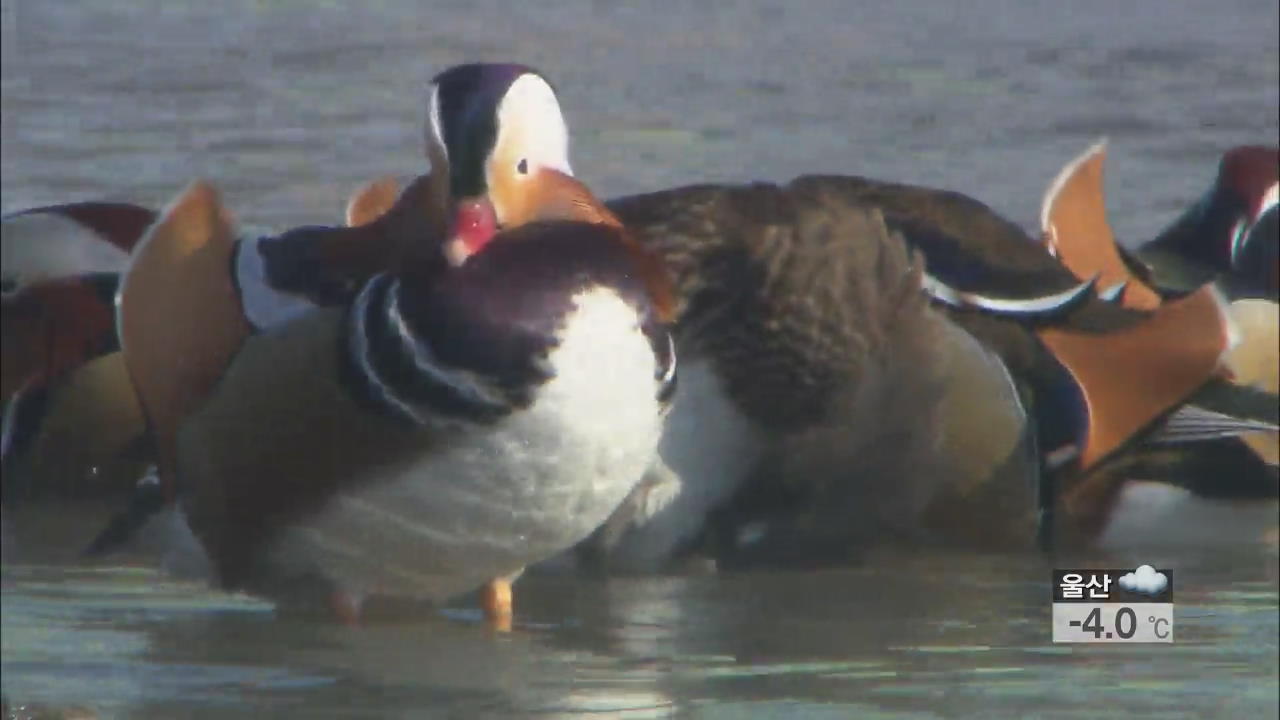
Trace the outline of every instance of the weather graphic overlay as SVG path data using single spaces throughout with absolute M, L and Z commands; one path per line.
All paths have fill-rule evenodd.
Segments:
M 1057 569 L 1053 571 L 1053 643 L 1172 643 L 1174 622 L 1173 611 L 1173 572 L 1169 569 L 1156 569 L 1149 565 L 1142 565 L 1134 569 Z

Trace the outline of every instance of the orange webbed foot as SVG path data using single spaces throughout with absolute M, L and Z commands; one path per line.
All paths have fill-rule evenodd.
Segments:
M 510 632 L 512 628 L 513 613 L 512 578 L 495 578 L 484 585 L 481 591 L 481 604 L 487 623 L 496 630 L 500 632 Z

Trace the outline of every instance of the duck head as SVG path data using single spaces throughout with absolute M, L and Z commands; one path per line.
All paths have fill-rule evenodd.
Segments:
M 585 190 L 573 180 L 568 155 L 568 129 L 553 87 L 538 71 L 519 64 L 468 64 L 449 68 L 431 82 L 428 105 L 427 153 L 432 166 L 431 191 L 441 217 L 448 218 L 443 253 L 455 267 L 482 248 L 500 229 L 516 227 L 533 221 L 573 216 Z
M 350 301 L 356 289 L 370 276 L 390 269 L 412 267 L 429 274 L 461 265 L 501 231 L 539 220 L 579 220 L 619 225 L 572 175 L 567 155 L 568 131 L 552 86 L 537 71 L 516 64 L 472 64 L 453 67 L 435 77 L 429 86 L 426 141 L 432 171 L 413 180 L 397 197 L 395 181 L 381 181 L 362 189 L 348 209 L 348 227 L 303 226 L 240 249 L 237 259 L 241 290 L 265 289 L 263 298 L 250 298 L 246 311 L 259 329 L 312 304 L 331 305 Z M 258 318 L 251 308 L 269 308 Z M 285 311 L 268 310 L 279 304 Z
M 1228 196 L 1235 201 L 1236 216 L 1228 235 L 1230 242 L 1225 249 L 1225 257 L 1234 265 L 1239 265 L 1241 255 L 1245 252 L 1251 237 L 1257 237 L 1262 234 L 1254 232 L 1266 217 L 1274 217 L 1274 209 L 1280 201 L 1280 148 L 1255 146 L 1237 147 L 1225 154 L 1221 164 L 1218 184 L 1228 187 Z
M 1240 146 L 1227 151 L 1222 158 L 1215 183 L 1201 200 L 1147 246 L 1171 252 L 1220 272 L 1231 272 L 1240 257 L 1252 251 L 1251 247 L 1262 235 L 1251 231 L 1276 203 L 1280 179 L 1280 148 L 1262 146 Z

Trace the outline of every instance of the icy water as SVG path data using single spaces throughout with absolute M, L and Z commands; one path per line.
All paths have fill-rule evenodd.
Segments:
M 243 597 L 213 595 L 199 586 L 163 582 L 146 570 L 79 571 L 19 567 L 6 571 L 3 608 L 4 684 L 10 699 L 92 708 L 104 717 L 558 717 L 829 718 L 1048 717 L 1260 718 L 1276 716 L 1277 632 L 1275 555 L 1236 554 L 1176 559 L 1175 645 L 1069 646 L 1051 644 L 1048 564 L 1025 556 L 949 556 L 880 558 L 859 569 L 818 573 L 732 575 L 601 581 L 535 577 L 519 583 L 520 623 L 510 636 L 494 636 L 467 609 L 360 629 L 274 616 L 268 606 Z
M 540 67 L 557 83 L 573 129 L 575 171 L 604 196 L 706 180 L 777 179 L 815 170 L 854 173 L 959 189 L 1030 226 L 1045 186 L 1061 165 L 1099 136 L 1109 136 L 1108 201 L 1113 225 L 1127 243 L 1149 237 L 1208 185 L 1220 151 L 1235 144 L 1277 141 L 1280 8 L 1268 0 L 1097 2 L 982 0 L 966 3 L 747 2 L 614 5 L 606 2 L 364 2 L 358 8 L 291 0 L 81 3 L 2 0 L 0 209 L 103 197 L 160 205 L 195 175 L 214 180 L 242 221 L 269 226 L 336 221 L 349 191 L 375 175 L 420 173 L 425 82 L 435 71 L 467 59 L 517 59 Z M 666 717 L 744 718 L 1017 717 L 1276 717 L 1280 667 L 1277 562 L 1274 546 L 1230 543 L 1202 551 L 1128 552 L 1079 560 L 1098 566 L 1165 565 L 1176 569 L 1177 641 L 1173 646 L 1055 646 L 1050 643 L 1049 561 L 1030 555 L 878 555 L 848 571 L 614 580 L 530 577 L 519 584 L 517 632 L 498 638 L 478 624 L 469 604 L 359 630 L 276 615 L 261 602 L 160 578 L 147 569 L 7 563 L 3 578 L 3 689 L 8 702 L 115 717 Z M 1213 527 L 1186 528 L 1213 538 Z

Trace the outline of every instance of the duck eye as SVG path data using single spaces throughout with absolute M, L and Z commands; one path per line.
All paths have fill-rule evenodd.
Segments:
M 527 159 L 522 158 L 517 165 L 517 172 L 523 175 L 528 173 L 528 164 Z

